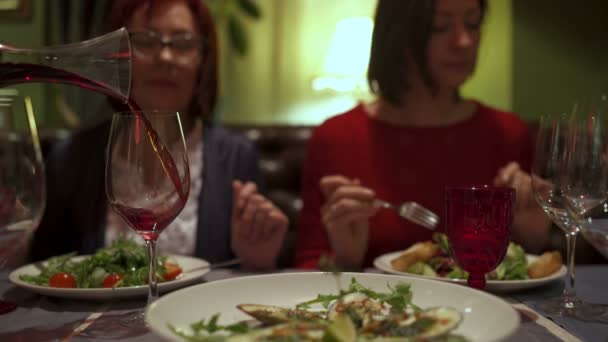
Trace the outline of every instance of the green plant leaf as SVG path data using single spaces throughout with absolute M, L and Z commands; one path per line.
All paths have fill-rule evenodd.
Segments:
M 254 18 L 255 19 L 259 19 L 261 16 L 261 12 L 258 6 L 254 1 L 250 0 L 237 0 L 238 4 L 241 9 L 250 17 Z
M 236 16 L 230 15 L 228 22 L 228 31 L 231 45 L 237 52 L 241 56 L 246 55 L 248 49 L 248 45 L 247 36 L 242 24 Z

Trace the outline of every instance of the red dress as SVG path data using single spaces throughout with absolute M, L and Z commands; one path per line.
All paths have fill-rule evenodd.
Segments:
M 450 126 L 434 127 L 407 127 L 392 125 L 369 117 L 361 104 L 348 112 L 329 119 L 316 128 L 310 142 L 303 178 L 302 191 L 304 205 L 300 216 L 296 244 L 296 266 L 303 268 L 316 268 L 319 257 L 323 254 L 331 254 L 331 249 L 325 229 L 320 218 L 320 209 L 325 200 L 319 186 L 322 176 L 338 174 L 359 179 L 363 186 L 373 189 L 378 197 L 396 203 L 404 201 L 415 201 L 437 213 L 440 217 L 439 231 L 441 229 L 441 219 L 444 215 L 444 188 L 448 186 L 491 184 L 499 169 L 511 161 L 517 161 L 525 171 L 530 171 L 533 149 L 530 133 L 525 122 L 513 114 L 478 104 L 476 111 L 470 119 Z M 385 253 L 401 250 L 417 242 L 431 238 L 432 232 L 403 219 L 390 210 L 383 209 L 370 219 L 368 248 L 363 266 L 370 267 L 375 258 Z

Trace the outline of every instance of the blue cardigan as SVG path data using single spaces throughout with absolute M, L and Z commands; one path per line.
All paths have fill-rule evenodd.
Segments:
M 76 251 L 80 254 L 89 254 L 104 245 L 104 231 L 108 206 L 105 189 L 105 153 L 111 122 L 106 121 L 98 125 L 75 134 L 65 141 L 58 144 L 50 153 L 46 163 L 47 183 L 47 200 L 46 209 L 40 225 L 35 233 L 30 255 L 32 262 L 60 254 Z M 236 179 L 255 182 L 262 187 L 262 179 L 255 148 L 247 139 L 212 124 L 205 123 L 203 131 L 204 150 L 203 157 L 203 184 L 199 198 L 199 210 L 197 228 L 196 256 L 211 262 L 226 260 L 234 257 L 230 247 L 230 235 L 232 203 L 232 181 Z

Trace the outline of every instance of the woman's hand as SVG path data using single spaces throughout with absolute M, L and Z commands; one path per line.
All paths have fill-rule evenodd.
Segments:
M 537 206 L 534 200 L 532 191 L 531 176 L 520 168 L 519 164 L 516 162 L 511 162 L 499 170 L 494 180 L 494 185 L 497 186 L 510 187 L 516 189 L 516 199 L 515 206 L 516 210 L 523 208 L 534 206 Z
M 548 240 L 549 235 L 550 221 L 540 206 L 536 203 L 532 189 L 532 177 L 520 168 L 519 164 L 515 162 L 511 162 L 499 170 L 494 180 L 494 186 L 513 187 L 516 191 L 516 200 L 514 209 L 513 234 L 515 240 L 523 245 L 527 251 L 534 252 L 541 251 L 545 246 Z
M 241 260 L 241 264 L 244 268 L 265 269 L 274 268 L 279 253 L 288 227 L 288 218 L 272 202 L 257 192 L 257 186 L 251 182 L 243 183 L 237 180 L 233 182 L 233 201 L 231 243 L 232 250 Z
M 374 205 L 375 193 L 370 189 L 361 186 L 359 181 L 350 179 L 340 175 L 324 176 L 320 181 L 320 187 L 327 200 L 321 209 L 321 215 L 322 221 L 328 233 L 329 240 L 335 255 L 335 262 L 338 267 L 348 269 L 361 268 L 367 249 L 368 238 L 369 220 L 378 210 Z

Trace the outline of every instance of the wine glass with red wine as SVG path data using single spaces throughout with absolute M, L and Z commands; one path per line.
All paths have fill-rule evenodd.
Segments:
M 109 204 L 124 220 L 129 226 L 143 238 L 147 247 L 149 260 L 148 290 L 148 305 L 158 298 L 156 272 L 156 239 L 183 209 L 188 197 L 190 186 L 189 166 L 184 137 L 179 112 L 138 111 L 114 113 L 107 150 L 106 169 L 106 190 Z M 137 316 L 143 323 L 143 312 Z
M 483 289 L 486 283 L 485 274 L 495 269 L 503 259 L 507 251 L 513 217 L 512 209 L 515 201 L 515 192 L 514 188 L 481 186 L 479 187 L 447 187 L 446 192 L 446 231 L 452 256 L 461 268 L 469 273 L 468 285 L 474 288 Z
M 29 241 L 32 233 L 37 228 L 42 216 L 46 201 L 46 192 L 43 160 L 38 138 L 33 110 L 29 98 L 19 96 L 17 89 L 0 89 L 0 270 L 11 269 L 26 261 Z M 16 304 L 5 300 L 0 300 L 0 314 L 11 312 L 16 308 Z

